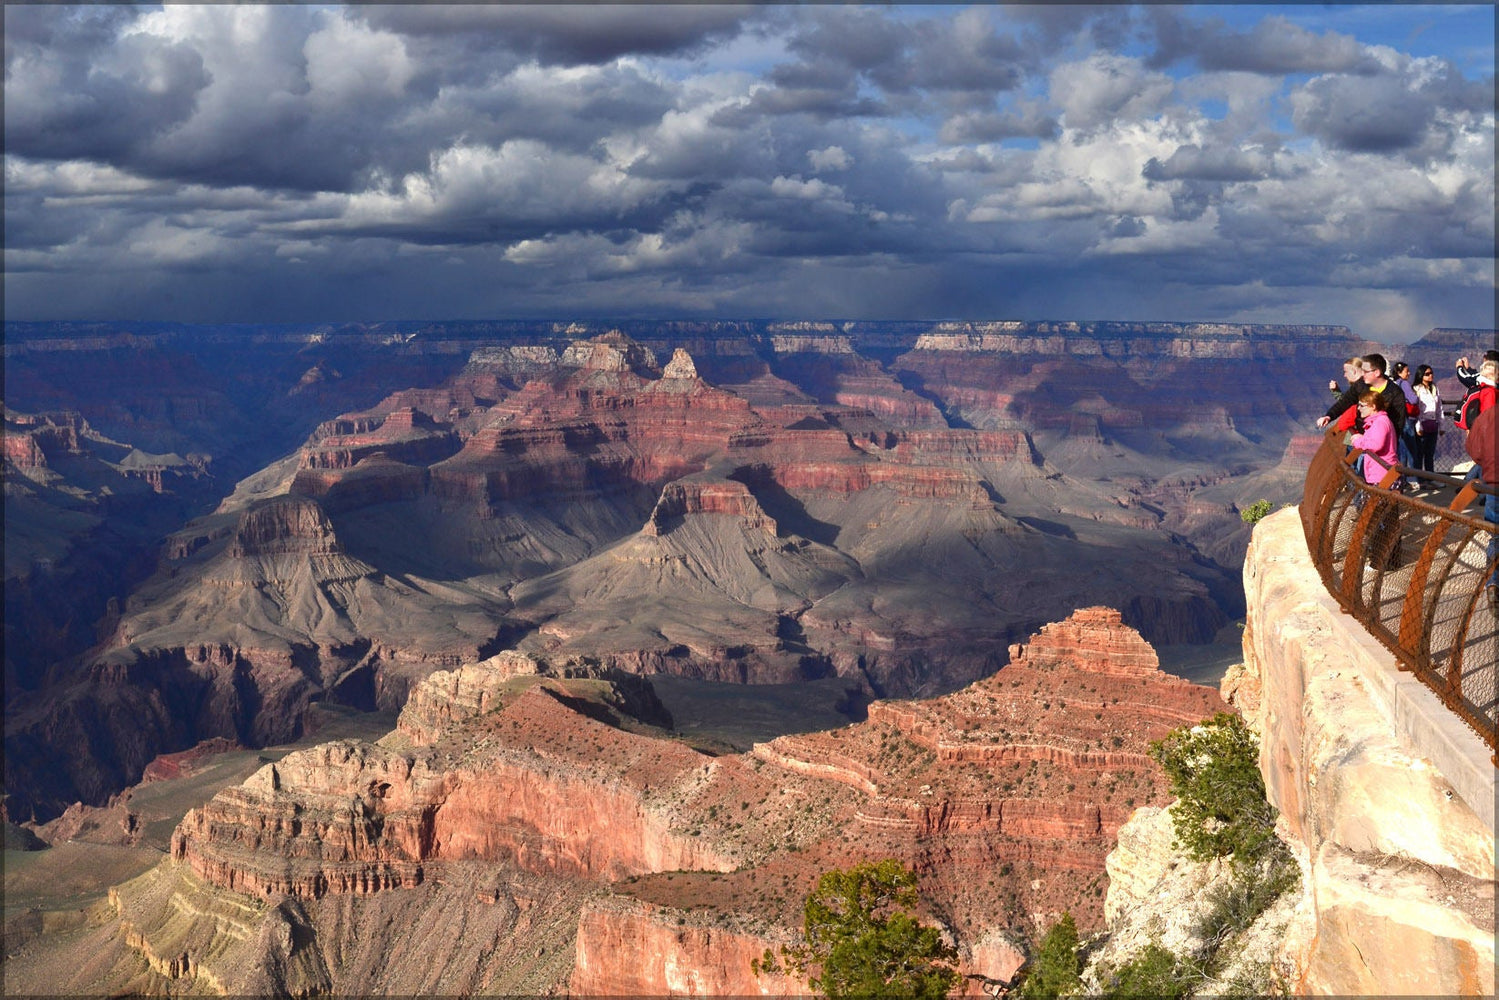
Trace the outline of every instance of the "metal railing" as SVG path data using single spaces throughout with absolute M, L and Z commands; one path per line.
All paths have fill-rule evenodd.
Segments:
M 1340 434 L 1330 432 L 1309 467 L 1300 511 L 1309 551 L 1324 583 L 1346 613 L 1356 618 L 1395 655 L 1401 669 L 1412 671 L 1496 751 L 1497 677 L 1499 673 L 1499 610 L 1485 586 L 1496 573 L 1495 526 L 1482 518 L 1482 495 L 1493 491 L 1480 484 L 1395 466 L 1378 487 L 1368 485 L 1353 467 L 1359 452 L 1346 450 Z M 1402 475 L 1417 479 L 1417 489 L 1406 493 L 1391 489 Z

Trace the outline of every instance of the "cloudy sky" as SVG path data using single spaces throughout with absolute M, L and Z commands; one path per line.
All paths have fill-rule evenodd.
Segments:
M 1137 319 L 1344 323 L 1375 339 L 1409 340 L 1435 325 L 1494 326 L 1494 11 L 1488 6 L 1128 6 L 578 5 L 5 6 L 5 318 L 258 322 L 521 317 L 632 317 Z

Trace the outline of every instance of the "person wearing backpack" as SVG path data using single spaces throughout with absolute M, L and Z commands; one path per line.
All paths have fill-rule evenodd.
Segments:
M 1464 356 L 1457 359 L 1455 366 L 1457 379 L 1464 386 L 1465 392 L 1471 392 L 1476 388 L 1478 380 L 1478 370 L 1471 367 L 1468 356 Z M 1499 350 L 1487 350 L 1483 356 L 1483 360 L 1491 360 L 1499 362 Z
M 1499 393 L 1495 383 L 1499 381 L 1499 361 L 1486 358 L 1477 371 L 1475 388 L 1467 394 L 1459 405 L 1455 414 L 1456 427 L 1468 433 L 1482 413 L 1493 408 Z M 1481 473 L 1480 465 L 1476 460 L 1465 476 L 1465 483 L 1478 479 Z

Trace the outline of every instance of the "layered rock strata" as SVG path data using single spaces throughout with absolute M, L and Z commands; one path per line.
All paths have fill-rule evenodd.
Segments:
M 1244 534 L 1235 505 L 1280 494 L 1282 479 L 1240 475 L 1294 454 L 1289 438 L 1326 404 L 1301 372 L 1354 344 L 1345 330 L 1167 324 L 677 323 L 366 324 L 228 335 L 166 327 L 21 329 L 6 346 L 18 390 L 54 398 L 66 371 L 93 427 L 140 429 L 141 446 L 112 464 L 149 497 L 180 489 L 206 453 L 234 479 L 306 440 L 295 455 L 253 472 L 217 512 L 173 534 L 127 603 L 115 564 L 54 579 L 50 553 L 21 581 L 7 575 L 7 607 L 43 626 L 7 638 L 7 677 L 38 684 L 50 664 L 12 664 L 114 638 L 78 669 L 56 670 L 47 697 L 7 716 L 12 757 L 58 756 L 65 769 L 14 768 L 6 786 L 19 813 L 55 814 L 76 798 L 101 803 L 153 757 L 215 736 L 245 741 L 296 732 L 302 708 L 316 698 L 394 710 L 423 675 L 521 643 L 538 655 L 593 656 L 625 669 L 750 682 L 842 675 L 883 696 L 949 691 L 1002 665 L 1007 646 L 1078 605 L 1109 602 L 1155 642 L 1207 642 L 1240 610 L 1232 573 Z M 339 551 L 311 552 L 290 520 L 285 552 L 250 552 L 235 542 L 241 516 L 287 494 L 317 507 Z M 87 614 L 34 615 L 80 582 L 114 579 L 116 604 L 90 589 Z M 6 442 L 37 477 L 52 475 L 43 440 Z M 645 584 L 664 583 L 653 607 L 632 609 L 616 583 Z M 8 558 L 29 540 L 7 500 Z M 60 462 L 74 462 L 65 431 L 52 431 Z M 90 545 L 110 536 L 92 524 L 76 536 Z M 199 333 L 200 357 L 184 359 L 184 344 Z M 231 374 L 254 371 L 246 389 Z
M 396 731 L 376 746 L 343 741 L 290 755 L 189 813 L 173 837 L 170 862 L 210 886 L 309 913 L 318 940 L 327 932 L 312 909 L 342 896 L 376 899 L 450 884 L 459 866 L 479 863 L 573 881 L 579 907 L 569 988 L 577 994 L 749 993 L 805 990 L 805 983 L 752 976 L 748 960 L 787 940 L 799 921 L 800 901 L 822 871 L 863 858 L 898 857 L 918 872 L 929 919 L 940 919 L 960 946 L 965 974 L 1007 980 L 1023 957 L 1020 942 L 1068 908 L 1086 928 L 1100 921 L 1105 858 L 1132 805 L 1163 800 L 1163 778 L 1144 752 L 1147 741 L 1223 707 L 1213 692 L 1161 673 L 1150 648 L 1110 610 L 1096 607 L 1050 627 L 1014 651 L 1012 666 L 957 693 L 925 702 L 877 702 L 867 721 L 829 732 L 782 737 L 744 754 L 709 758 L 677 742 L 618 728 L 631 723 L 606 680 L 544 676 L 532 660 L 512 653 L 432 675 L 415 689 Z

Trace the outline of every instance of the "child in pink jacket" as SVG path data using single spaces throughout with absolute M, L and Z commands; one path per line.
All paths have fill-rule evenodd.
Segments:
M 1385 401 L 1382 395 L 1371 390 L 1364 393 L 1359 397 L 1357 408 L 1364 430 L 1351 438 L 1351 446 L 1365 451 L 1358 461 L 1360 472 L 1367 483 L 1377 486 L 1389 469 L 1397 463 L 1397 439 L 1392 422 L 1384 409 Z

